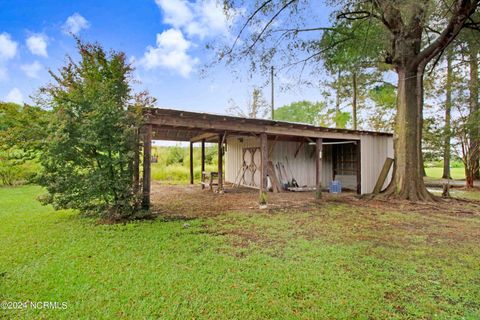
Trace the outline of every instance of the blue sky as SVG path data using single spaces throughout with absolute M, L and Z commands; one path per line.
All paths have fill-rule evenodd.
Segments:
M 137 89 L 147 89 L 157 100 L 159 106 L 196 111 L 225 113 L 231 98 L 240 106 L 245 104 L 254 85 L 259 85 L 265 80 L 259 77 L 249 80 L 245 77 L 238 78 L 233 75 L 230 68 L 219 66 L 209 71 L 203 78 L 198 72 L 203 65 L 212 61 L 212 52 L 204 49 L 206 42 L 229 39 L 228 23 L 215 0 L 195 1 L 178 0 L 100 1 L 60 1 L 46 0 L 30 1 L 22 0 L 10 1 L 0 0 L 0 100 L 31 103 L 30 97 L 40 86 L 49 82 L 48 68 L 54 70 L 63 65 L 67 54 L 76 57 L 74 40 L 69 33 L 73 33 L 88 41 L 99 41 L 105 48 L 124 51 L 132 60 L 136 68 L 135 76 L 140 82 Z M 294 91 L 276 91 L 276 106 L 303 99 L 321 100 L 320 90 L 313 88 L 301 88 Z M 289 78 L 288 74 L 279 75 L 279 82 Z M 269 91 L 265 89 L 265 97 L 270 97 Z M 239 64 L 240 75 L 245 74 Z

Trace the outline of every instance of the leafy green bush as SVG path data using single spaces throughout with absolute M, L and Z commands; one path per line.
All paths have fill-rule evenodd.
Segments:
M 20 105 L 13 103 L 0 103 L 0 184 L 5 185 L 21 184 L 34 181 L 41 168 L 38 162 L 38 156 L 41 150 L 41 146 L 45 138 L 48 114 L 48 112 L 40 108 L 27 105 Z
M 21 149 L 10 149 L 9 150 L 0 152 L 0 185 L 9 185 L 22 184 L 34 181 L 37 175 L 40 171 L 41 167 L 36 159 L 30 160 Z
M 184 162 L 185 154 L 184 150 L 186 149 L 178 145 L 168 148 L 168 151 L 166 161 L 166 165 L 181 164 L 185 163 Z
M 443 168 L 443 160 L 438 160 L 436 161 L 431 161 L 425 162 L 425 167 L 430 168 Z M 456 159 L 450 162 L 450 168 L 463 168 L 464 166 L 462 161 Z
M 186 183 L 190 181 L 189 157 L 189 148 L 177 145 L 175 146 L 157 146 L 153 147 L 152 154 L 157 156 L 157 163 L 152 163 L 152 180 L 168 181 L 170 183 Z M 217 148 L 213 146 L 206 146 L 205 151 L 205 170 L 208 172 L 217 171 Z M 201 152 L 199 147 L 195 147 L 193 156 L 194 172 L 194 179 L 198 182 L 201 178 Z
M 54 77 L 54 83 L 41 89 L 52 111 L 48 134 L 41 159 L 44 170 L 40 181 L 47 189 L 49 194 L 45 201 L 63 209 L 71 208 L 109 218 L 126 218 L 134 215 L 139 208 L 139 196 L 133 185 L 133 165 L 135 154 L 135 149 L 139 147 L 137 134 L 141 119 L 141 99 L 146 99 L 147 95 L 133 96 L 130 83 L 132 68 L 126 61 L 126 56 L 122 53 L 114 52 L 106 53 L 99 44 L 85 44 L 78 40 L 77 43 L 81 61 L 77 63 L 71 59 Z
M 152 179 L 160 181 L 167 181 L 173 183 L 186 183 L 190 181 L 190 172 L 189 167 L 181 165 L 175 164 L 177 165 L 164 166 L 160 164 L 156 163 L 152 165 Z M 201 178 L 201 166 L 194 166 L 194 178 L 196 182 L 199 182 Z M 217 171 L 217 167 L 214 165 L 206 165 L 205 170 L 208 172 Z

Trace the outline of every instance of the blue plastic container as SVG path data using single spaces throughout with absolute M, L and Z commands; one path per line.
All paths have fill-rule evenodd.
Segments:
M 329 188 L 329 192 L 334 194 L 341 193 L 341 189 L 342 189 L 341 185 L 341 181 L 335 180 L 334 180 L 330 182 Z

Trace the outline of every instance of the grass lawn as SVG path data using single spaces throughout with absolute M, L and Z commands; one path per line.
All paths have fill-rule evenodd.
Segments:
M 233 212 L 191 220 L 153 220 L 114 225 L 100 225 L 94 220 L 80 217 L 72 211 L 55 211 L 50 207 L 43 207 L 33 199 L 43 191 L 34 185 L 12 188 L 0 188 L 0 301 L 47 301 L 68 302 L 66 310 L 1 310 L 0 317 L 24 319 L 53 318 L 67 319 L 84 318 L 98 319 L 117 318 L 142 319 L 151 318 L 174 319 L 196 318 L 211 319 L 256 319 L 275 318 L 294 319 L 480 319 L 480 214 L 473 213 L 405 210 L 392 206 L 389 211 L 370 205 L 355 205 L 333 201 L 326 202 L 309 211 Z
M 439 167 L 426 167 L 425 170 L 428 178 L 439 179 L 441 179 L 443 172 L 443 168 Z M 465 179 L 465 173 L 464 168 L 451 168 L 451 173 L 452 179 Z

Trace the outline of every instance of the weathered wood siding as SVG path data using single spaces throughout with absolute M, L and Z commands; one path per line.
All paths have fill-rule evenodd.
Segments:
M 298 152 L 297 157 L 294 156 L 299 144 L 298 142 L 275 141 L 268 140 L 268 149 L 272 150 L 269 159 L 275 164 L 279 162 L 283 163 L 289 179 L 291 179 L 291 171 L 298 184 L 301 186 L 315 187 L 315 146 L 305 143 Z M 230 136 L 227 140 L 226 161 L 226 181 L 233 183 L 238 182 L 242 169 L 242 152 L 243 148 L 259 146 L 259 139 L 255 137 L 234 137 Z M 327 187 L 332 178 L 331 147 L 325 144 L 323 155 L 322 186 Z M 255 177 L 255 185 L 259 186 L 260 176 L 259 167 Z M 255 162 L 258 166 L 260 162 L 260 152 L 255 153 Z M 251 182 L 247 179 L 247 185 Z
M 315 172 L 314 145 L 304 144 L 295 158 L 294 156 L 299 144 L 298 142 L 274 141 L 268 140 L 268 148 L 272 151 L 269 158 L 273 163 L 282 162 L 285 166 L 287 172 L 287 176 L 291 179 L 290 168 L 294 177 L 300 186 L 315 187 Z M 361 138 L 361 194 L 372 192 L 383 165 L 387 157 L 393 157 L 393 138 L 389 136 L 383 136 L 363 135 Z M 260 147 L 259 138 L 255 137 L 242 137 L 228 136 L 227 141 L 225 168 L 225 178 L 227 182 L 233 183 L 238 182 L 242 167 L 242 152 L 243 148 L 252 147 Z M 326 144 L 323 149 L 323 158 L 322 187 L 327 188 L 332 178 L 332 150 L 331 145 Z M 341 181 L 344 188 L 356 190 L 356 176 L 352 175 L 338 175 L 337 179 Z M 256 186 L 259 186 L 260 180 L 260 169 L 259 167 L 254 177 Z M 258 150 L 255 156 L 255 162 L 258 166 L 260 162 L 260 153 Z M 392 175 L 391 169 L 384 187 L 388 185 Z M 247 175 L 246 185 L 251 184 Z M 289 159 L 287 164 L 286 156 Z
M 387 157 L 394 158 L 393 141 L 393 137 L 389 136 L 383 136 L 363 135 L 361 138 L 361 194 L 372 193 L 377 180 Z M 384 185 L 384 189 L 389 184 L 392 174 L 392 168 L 389 173 Z

